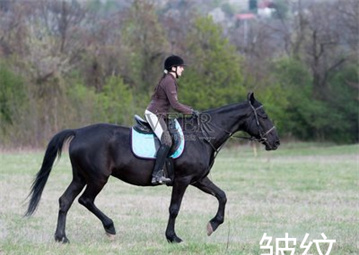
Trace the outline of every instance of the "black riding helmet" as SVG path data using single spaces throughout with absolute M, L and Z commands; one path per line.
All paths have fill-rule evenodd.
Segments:
M 175 55 L 171 55 L 165 60 L 164 65 L 164 69 L 170 72 L 172 67 L 183 66 L 185 65 L 184 60 L 180 57 Z

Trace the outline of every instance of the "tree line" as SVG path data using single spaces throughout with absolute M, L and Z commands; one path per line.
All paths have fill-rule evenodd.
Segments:
M 271 18 L 256 18 L 246 22 L 236 19 L 237 10 L 227 3 L 221 5 L 216 1 L 206 1 L 206 8 L 219 6 L 225 11 L 227 22 L 223 24 L 216 23 L 195 1 L 177 0 L 161 5 L 152 0 L 64 1 L 52 1 L 48 0 L 26 1 L 1 0 L 0 6 L 0 147 L 43 146 L 53 134 L 65 128 L 75 128 L 98 122 L 107 122 L 125 125 L 133 125 L 132 115 L 142 114 L 149 101 L 154 87 L 162 75 L 164 59 L 171 54 L 181 55 L 188 64 L 179 82 L 179 99 L 199 111 L 245 100 L 248 91 L 254 91 L 279 130 L 280 137 L 303 140 L 330 141 L 340 143 L 358 143 L 358 21 L 358 2 L 353 0 L 310 3 L 300 0 L 294 1 L 278 0 L 276 12 Z

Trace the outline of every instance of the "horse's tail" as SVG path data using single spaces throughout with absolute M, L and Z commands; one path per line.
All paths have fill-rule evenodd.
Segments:
M 52 169 L 54 161 L 55 161 L 56 157 L 60 158 L 61 156 L 62 148 L 65 141 L 75 136 L 75 130 L 64 130 L 55 135 L 48 144 L 43 161 L 40 169 L 36 176 L 32 185 L 31 190 L 28 197 L 31 197 L 29 203 L 27 211 L 25 216 L 31 216 L 35 211 L 38 205 L 43 191 L 48 178 Z

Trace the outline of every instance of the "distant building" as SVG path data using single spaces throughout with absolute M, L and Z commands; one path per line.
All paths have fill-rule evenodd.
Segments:
M 256 19 L 257 17 L 257 15 L 253 13 L 243 13 L 241 14 L 237 14 L 236 17 L 236 21 L 239 22 L 243 21 L 248 20 Z
M 264 18 L 269 18 L 273 16 L 271 15 L 275 12 L 274 5 L 273 1 L 267 0 L 262 0 L 258 5 L 257 13 L 259 17 Z

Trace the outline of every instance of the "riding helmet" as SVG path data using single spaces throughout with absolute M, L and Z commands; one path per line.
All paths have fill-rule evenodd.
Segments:
M 169 70 L 171 70 L 172 67 L 179 66 L 183 66 L 185 65 L 184 61 L 181 57 L 174 55 L 169 56 L 165 61 L 164 64 L 164 69 Z

